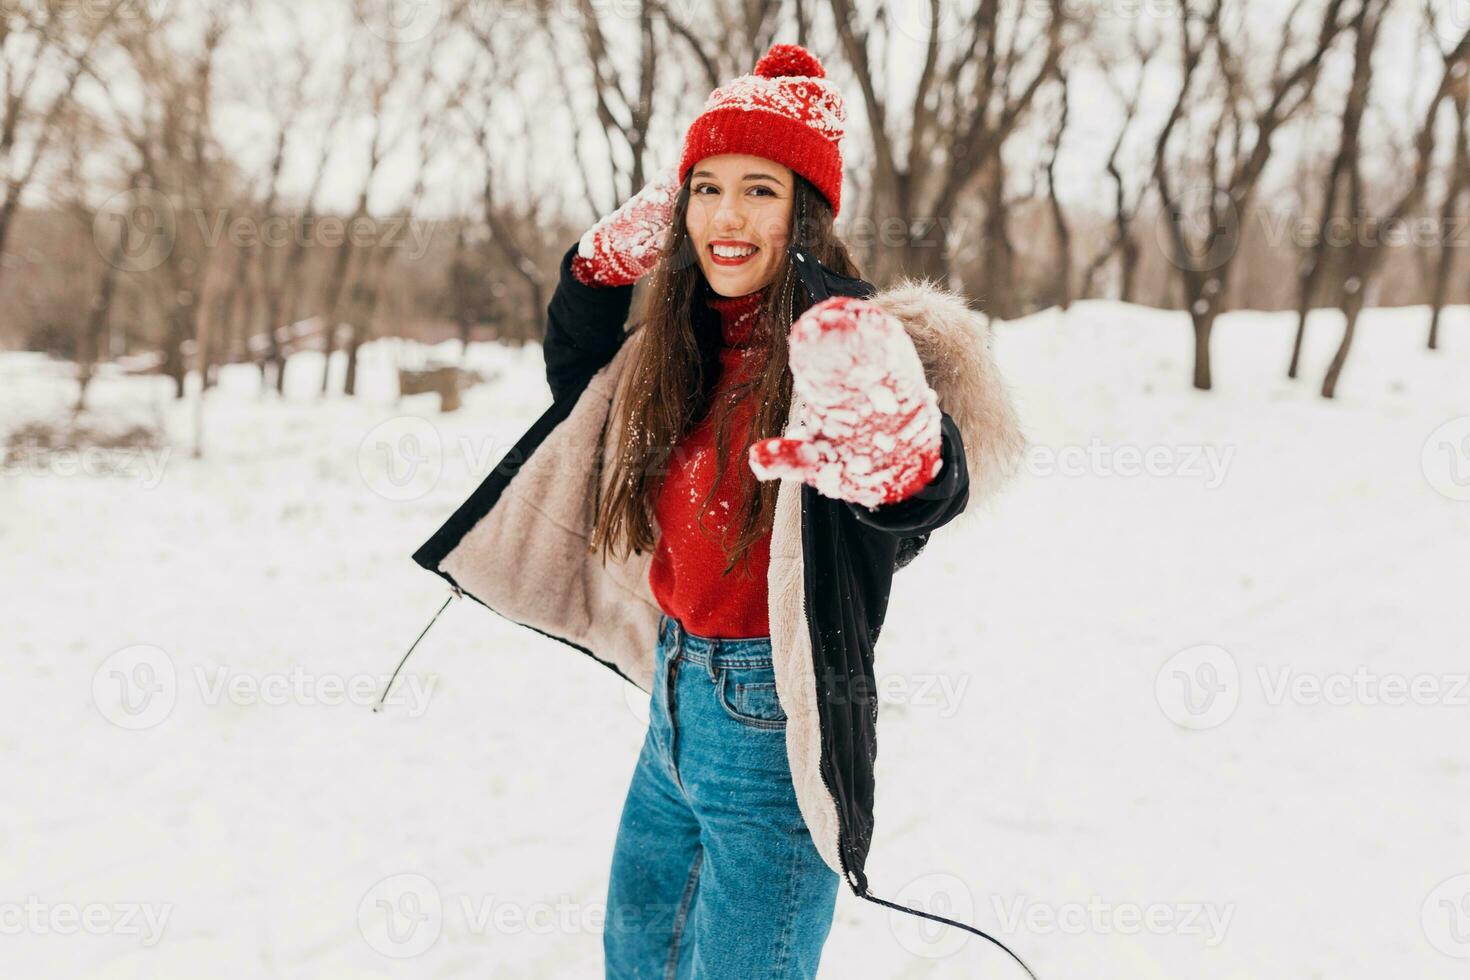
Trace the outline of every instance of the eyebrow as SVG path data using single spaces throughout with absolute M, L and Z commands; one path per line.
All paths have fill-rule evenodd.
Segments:
M 765 179 L 784 185 L 780 178 L 769 174 L 761 173 L 747 173 L 741 178 L 742 180 Z M 716 175 L 708 171 L 701 170 L 694 173 L 695 177 L 708 177 L 718 179 Z

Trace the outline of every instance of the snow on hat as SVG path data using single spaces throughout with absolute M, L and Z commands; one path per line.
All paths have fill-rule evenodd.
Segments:
M 840 92 L 826 78 L 823 64 L 801 45 L 775 44 L 757 64 L 754 71 L 714 90 L 687 132 L 678 174 L 681 183 L 697 161 L 710 156 L 737 153 L 754 155 L 783 164 L 810 181 L 830 203 L 835 217 L 840 208 L 842 177 L 841 143 L 847 111 Z

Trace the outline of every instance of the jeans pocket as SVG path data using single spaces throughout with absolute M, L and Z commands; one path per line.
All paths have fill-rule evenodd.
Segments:
M 717 687 L 719 700 L 726 713 L 738 723 L 754 729 L 777 731 L 785 729 L 787 716 L 779 701 L 772 667 L 723 669 Z

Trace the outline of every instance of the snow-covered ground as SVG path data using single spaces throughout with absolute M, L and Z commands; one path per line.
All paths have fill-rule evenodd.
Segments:
M 884 685 L 876 836 L 869 867 L 876 894 L 970 920 L 1020 952 L 1044 979 L 1462 978 L 1470 968 L 1470 601 L 1470 309 L 1451 310 L 1441 353 L 1423 351 L 1423 309 L 1369 312 L 1335 403 L 1314 394 L 1341 327 L 1332 313 L 1314 319 L 1302 382 L 1283 379 L 1292 326 L 1289 315 L 1231 314 L 1216 328 L 1214 393 L 1189 388 L 1190 334 L 1181 314 L 1091 302 L 997 327 L 997 349 L 1034 447 L 1026 469 L 985 513 L 936 535 L 922 558 L 898 576 L 879 656 Z M 361 399 L 316 399 L 320 359 L 296 357 L 285 402 L 258 398 L 251 368 L 230 368 L 207 402 L 203 459 L 190 457 L 194 418 L 162 379 L 103 376 L 93 394 L 101 418 L 164 417 L 171 449 L 148 457 L 41 455 L 0 475 L 0 592 L 5 598 L 0 667 L 0 976 L 114 978 L 600 977 L 600 917 L 616 821 L 647 717 L 637 691 L 585 657 L 467 602 L 452 604 L 410 662 L 388 711 L 368 710 L 378 685 L 447 594 L 410 556 L 548 402 L 538 349 L 475 348 L 473 361 L 500 378 L 469 393 L 464 410 L 441 417 L 433 394 L 392 401 L 391 366 L 405 351 L 385 341 L 366 351 Z M 1016 977 L 1022 974 L 993 946 L 841 894 L 822 977 Z M 0 354 L 0 429 L 59 414 L 74 396 L 64 368 L 31 355 Z

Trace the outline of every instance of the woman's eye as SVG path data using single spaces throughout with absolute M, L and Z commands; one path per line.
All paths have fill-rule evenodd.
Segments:
M 706 191 L 711 191 L 717 194 L 721 191 L 714 185 L 705 184 L 696 186 L 692 193 L 697 196 L 704 195 Z M 760 196 L 777 196 L 771 188 L 759 185 L 751 188 L 751 193 Z

